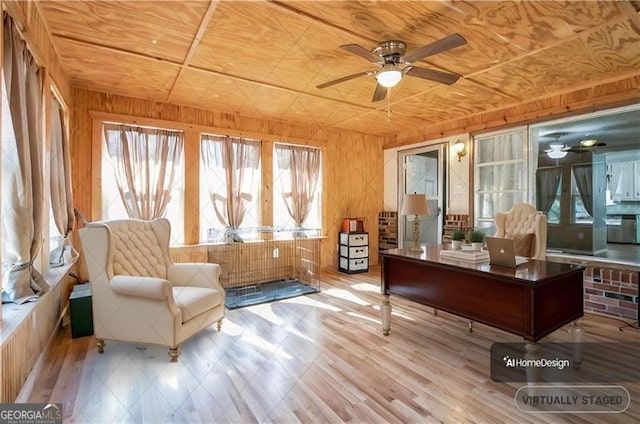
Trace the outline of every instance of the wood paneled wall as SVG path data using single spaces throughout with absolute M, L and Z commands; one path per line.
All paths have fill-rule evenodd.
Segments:
M 371 265 L 377 262 L 377 216 L 382 209 L 383 199 L 383 138 L 310 125 L 296 125 L 176 105 L 83 90 L 73 90 L 72 94 L 73 102 L 71 121 L 71 142 L 73 179 L 75 203 L 91 220 L 99 219 L 92 204 L 99 200 L 100 194 L 92 187 L 99 186 L 99 156 L 95 150 L 101 147 L 95 146 L 92 125 L 93 117 L 107 114 L 147 122 L 157 120 L 174 122 L 182 128 L 258 138 L 264 142 L 263 160 L 270 163 L 271 157 L 269 152 L 274 140 L 320 147 L 323 152 L 323 230 L 327 238 L 322 241 L 321 267 L 337 267 L 337 239 L 343 217 L 361 217 L 365 219 L 366 230 L 370 232 Z M 263 224 L 269 225 L 272 219 L 270 211 L 271 176 L 270 165 L 263 172 Z M 187 243 L 196 243 L 197 231 L 192 230 L 197 224 L 197 215 L 185 212 Z M 198 188 L 187 186 L 187 197 L 198 196 Z M 189 144 L 187 150 L 195 148 Z
M 28 311 L 20 311 L 18 317 L 2 327 L 2 339 L 0 345 L 0 402 L 5 403 L 15 402 L 18 395 L 34 366 L 50 340 L 56 333 L 62 320 L 65 306 L 68 302 L 69 294 L 74 280 L 65 274 L 61 272 L 57 282 L 35 303 L 27 305 Z
M 409 131 L 399 132 L 396 136 L 387 137 L 384 148 L 387 149 L 461 134 L 478 132 L 531 123 L 568 116 L 582 114 L 628 104 L 640 102 L 640 76 L 633 76 L 628 78 L 601 84 L 575 88 L 560 95 L 542 97 L 535 99 L 529 99 L 507 108 L 487 111 L 460 119 L 456 119 Z

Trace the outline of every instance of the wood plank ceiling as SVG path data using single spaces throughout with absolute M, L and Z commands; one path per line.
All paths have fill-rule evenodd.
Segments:
M 38 1 L 58 52 L 74 87 L 218 110 L 249 116 L 322 126 L 331 126 L 363 133 L 389 135 L 520 103 L 527 100 L 565 93 L 570 90 L 640 75 L 640 19 L 637 2 L 618 1 L 527 1 L 517 2 L 439 1 L 200 1 Z M 460 33 L 468 44 L 415 63 L 420 67 L 461 74 L 462 78 L 450 86 L 407 76 L 392 90 L 389 100 L 371 103 L 376 82 L 372 74 L 320 90 L 317 85 L 348 74 L 377 69 L 375 65 L 338 47 L 352 42 L 371 50 L 379 41 L 397 39 L 406 42 L 409 51 L 454 33 Z

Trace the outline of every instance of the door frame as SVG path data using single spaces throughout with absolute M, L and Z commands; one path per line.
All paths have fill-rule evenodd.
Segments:
M 404 247 L 404 220 L 400 214 L 400 205 L 402 205 L 403 197 L 405 193 L 406 184 L 405 159 L 410 156 L 422 153 L 438 151 L 438 170 L 437 174 L 438 182 L 438 191 L 437 214 L 436 218 L 437 226 L 437 232 L 436 239 L 438 244 L 441 244 L 443 240 L 443 213 L 446 202 L 445 198 L 446 194 L 447 174 L 445 170 L 449 151 L 449 141 L 442 142 L 398 151 L 397 155 L 398 165 L 398 188 L 397 192 L 398 218 L 398 248 Z

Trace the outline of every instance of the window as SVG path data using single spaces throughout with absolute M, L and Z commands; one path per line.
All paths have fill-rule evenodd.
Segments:
M 224 240 L 225 235 L 232 230 L 236 233 L 243 233 L 240 238 L 246 238 L 249 234 L 239 230 L 260 226 L 260 172 L 261 142 L 257 140 L 217 135 L 201 134 L 200 187 L 200 238 L 203 242 Z
M 528 185 L 525 129 L 521 129 L 513 131 L 475 137 L 475 177 L 474 181 L 475 189 L 475 226 L 490 234 L 495 233 L 494 218 L 496 213 L 508 211 L 516 203 L 526 201 Z
M 298 225 L 309 229 L 321 229 L 321 216 L 322 170 L 320 149 L 309 147 L 284 144 L 274 144 L 275 153 L 273 159 L 273 226 L 290 227 L 297 227 L 295 216 L 303 219 Z
M 150 127 L 137 127 L 124 124 L 103 123 L 105 147 L 102 154 L 102 219 L 118 219 L 130 217 L 145 219 L 165 217 L 171 222 L 171 244 L 182 244 L 184 240 L 184 165 L 183 152 L 184 132 Z

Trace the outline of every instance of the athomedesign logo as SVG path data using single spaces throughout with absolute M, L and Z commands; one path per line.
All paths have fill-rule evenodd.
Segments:
M 537 359 L 513 358 L 506 356 L 502 358 L 507 368 L 555 368 L 559 370 L 563 370 L 565 368 L 570 367 L 570 361 L 567 359 L 556 358 L 552 359 L 543 358 Z

